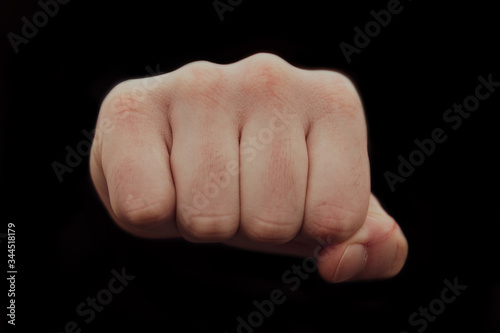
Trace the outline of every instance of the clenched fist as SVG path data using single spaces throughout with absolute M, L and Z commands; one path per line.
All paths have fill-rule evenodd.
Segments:
M 298 69 L 272 54 L 258 54 L 232 64 L 222 65 L 201 61 L 192 63 L 172 72 L 152 78 L 126 81 L 114 88 L 103 102 L 97 123 L 90 164 L 92 178 L 99 195 L 114 221 L 125 230 L 135 235 L 150 238 L 183 238 L 192 242 L 218 242 L 251 250 L 302 256 L 315 256 L 320 274 L 326 281 L 337 282 L 358 279 L 384 278 L 397 274 L 405 262 L 407 251 L 407 242 L 398 225 L 381 207 L 370 191 L 369 163 L 367 151 L 367 132 L 362 104 L 352 83 L 342 75 L 331 71 Z

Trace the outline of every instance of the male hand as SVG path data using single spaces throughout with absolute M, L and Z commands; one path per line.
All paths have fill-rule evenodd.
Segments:
M 253 250 L 316 258 L 319 272 L 324 279 L 331 282 L 391 277 L 400 271 L 407 257 L 407 242 L 397 223 L 385 212 L 370 191 L 369 161 L 367 151 L 367 132 L 362 104 L 352 83 L 345 77 L 333 71 L 299 69 L 270 54 L 258 54 L 232 64 L 222 65 L 201 61 L 192 63 L 172 72 L 157 77 L 123 82 L 113 89 L 103 102 L 98 119 L 90 163 L 92 178 L 98 193 L 113 220 L 123 229 L 137 236 L 151 238 L 183 238 L 192 242 L 217 242 Z

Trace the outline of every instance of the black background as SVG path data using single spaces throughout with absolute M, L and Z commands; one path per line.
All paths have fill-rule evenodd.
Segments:
M 220 21 L 211 1 L 70 1 L 15 54 L 7 38 L 8 31 L 21 35 L 23 15 L 30 20 L 40 8 L 36 1 L 3 0 L 0 7 L 2 41 L 0 47 L 0 91 L 1 220 L 1 233 L 6 233 L 8 221 L 16 224 L 16 305 L 16 327 L 17 331 L 62 332 L 67 321 L 76 321 L 84 332 L 236 332 L 237 316 L 246 316 L 254 309 L 251 301 L 267 299 L 274 288 L 286 290 L 287 300 L 256 332 L 417 332 L 407 321 L 411 314 L 440 296 L 444 278 L 469 286 L 435 321 L 429 324 L 425 332 L 500 332 L 499 231 L 498 132 L 499 90 L 454 131 L 442 119 L 445 110 L 474 92 L 479 74 L 500 81 L 498 11 L 478 1 L 437 6 L 433 1 L 401 1 L 404 9 L 348 64 L 338 45 L 343 41 L 353 44 L 354 26 L 364 27 L 372 18 L 369 11 L 386 9 L 388 1 L 352 2 L 305 2 L 245 0 Z M 298 67 L 335 69 L 349 76 L 357 86 L 365 107 L 370 134 L 372 188 L 406 233 L 410 247 L 408 262 L 398 277 L 384 281 L 329 285 L 314 275 L 293 292 L 281 280 L 282 273 L 302 260 L 182 242 L 155 242 L 136 239 L 121 232 L 109 219 L 92 189 L 86 158 L 60 184 L 50 164 L 54 161 L 64 162 L 67 145 L 74 148 L 85 138 L 81 130 L 93 130 L 101 101 L 115 84 L 128 78 L 148 76 L 147 66 L 169 72 L 189 62 L 202 59 L 220 63 L 234 62 L 257 52 L 272 52 Z M 442 127 L 449 137 L 393 194 L 382 176 L 386 170 L 396 172 L 399 154 L 406 156 L 415 149 L 414 140 L 428 138 L 433 128 Z M 120 271 L 122 267 L 137 277 L 88 325 L 75 313 L 76 306 L 108 285 L 112 268 Z M 2 323 L 6 325 L 7 284 L 2 284 Z M 7 261 L 6 240 L 2 239 L 2 275 Z

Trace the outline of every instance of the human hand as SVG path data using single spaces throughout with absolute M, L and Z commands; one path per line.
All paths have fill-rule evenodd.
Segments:
M 102 103 L 90 160 L 91 175 L 98 193 L 113 220 L 123 229 L 137 236 L 149 238 L 183 238 L 192 242 L 216 242 L 253 250 L 316 258 L 319 272 L 324 279 L 331 282 L 391 277 L 400 271 L 407 257 L 407 242 L 397 223 L 385 212 L 370 191 L 369 161 L 367 151 L 367 132 L 362 104 L 352 83 L 345 76 L 332 71 L 299 69 L 270 54 L 258 54 L 232 64 L 220 65 L 202 61 L 189 64 L 169 73 L 154 78 L 125 81 L 113 89 Z

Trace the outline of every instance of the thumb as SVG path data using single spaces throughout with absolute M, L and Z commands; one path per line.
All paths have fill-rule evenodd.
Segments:
M 317 257 L 319 274 L 328 282 L 337 282 L 383 278 L 388 278 L 397 274 L 402 268 L 406 260 L 408 249 L 408 243 L 400 228 L 393 218 L 387 214 L 373 194 L 370 198 L 370 202 L 367 217 L 363 226 L 348 240 L 340 244 L 325 246 Z

